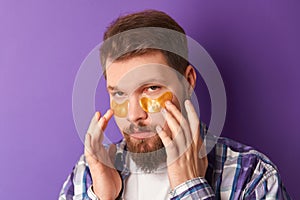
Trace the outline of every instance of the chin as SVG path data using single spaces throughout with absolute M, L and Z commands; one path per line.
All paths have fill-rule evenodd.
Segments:
M 167 158 L 165 149 L 161 140 L 158 135 L 153 136 L 153 137 L 142 139 L 137 139 L 133 137 L 127 135 L 125 138 L 128 151 L 129 155 L 135 163 L 139 170 L 140 169 L 146 173 L 151 173 L 157 170 L 161 164 L 165 163 Z

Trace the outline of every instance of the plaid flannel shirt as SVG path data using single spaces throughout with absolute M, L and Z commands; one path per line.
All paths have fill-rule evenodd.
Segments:
M 282 182 L 276 166 L 263 154 L 250 147 L 226 138 L 210 136 L 207 133 L 207 129 L 204 123 L 201 123 L 200 130 L 201 136 L 205 138 L 206 145 L 210 144 L 214 145 L 212 149 L 208 154 L 208 166 L 205 178 L 201 177 L 195 178 L 178 185 L 174 190 L 169 192 L 169 199 L 173 200 L 194 199 L 252 199 L 290 199 L 290 198 Z M 88 165 L 83 154 L 64 183 L 59 196 L 60 200 L 78 199 L 83 200 L 98 199 L 92 190 L 92 180 Z M 124 141 L 117 145 L 116 164 L 122 167 L 120 174 L 124 184 L 126 184 L 126 180 L 131 173 L 126 169 L 124 148 L 126 145 Z M 117 199 L 123 199 L 122 191 Z

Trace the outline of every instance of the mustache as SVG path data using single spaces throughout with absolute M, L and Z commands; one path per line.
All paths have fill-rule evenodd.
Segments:
M 129 134 L 140 132 L 155 132 L 156 134 L 156 125 L 151 125 L 137 124 L 139 125 L 130 124 L 128 127 L 124 128 L 123 132 Z

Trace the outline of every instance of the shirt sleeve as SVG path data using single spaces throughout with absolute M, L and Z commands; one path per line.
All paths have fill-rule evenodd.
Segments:
M 93 200 L 99 200 L 95 193 L 94 194 L 92 184 L 88 189 L 88 196 Z
M 169 197 L 170 200 L 175 200 L 192 199 L 211 200 L 215 199 L 215 196 L 214 192 L 211 187 L 206 180 L 206 179 L 199 177 L 192 179 L 185 182 L 177 186 L 174 190 L 170 192 Z
M 255 183 L 255 182 L 250 186 L 249 191 L 245 194 L 244 199 L 250 200 L 251 199 L 274 199 L 289 200 L 291 199 L 284 186 L 278 173 L 277 172 L 268 174 L 261 179 Z
M 88 189 L 91 185 L 91 177 L 89 169 L 86 163 L 83 154 L 73 169 L 71 173 L 67 178 L 63 185 L 59 195 L 59 200 L 71 200 L 75 199 L 82 200 L 94 200 L 88 196 Z

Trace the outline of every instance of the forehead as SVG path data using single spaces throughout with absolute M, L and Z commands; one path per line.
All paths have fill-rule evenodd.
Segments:
M 161 52 L 152 52 L 146 54 L 119 61 L 114 62 L 108 66 L 106 70 L 107 82 L 107 86 L 115 86 L 120 85 L 120 82 L 124 82 L 128 85 L 128 81 L 133 82 L 140 82 L 147 81 L 150 79 L 164 79 L 168 78 L 168 71 L 175 71 L 168 66 L 165 58 Z

